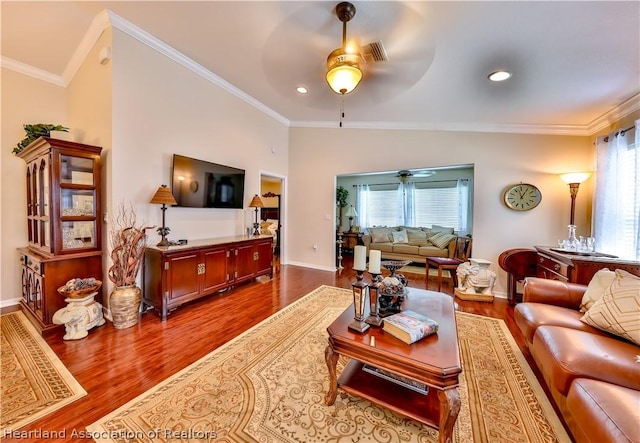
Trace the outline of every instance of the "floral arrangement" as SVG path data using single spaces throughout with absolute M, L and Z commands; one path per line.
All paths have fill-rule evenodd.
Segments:
M 119 209 L 118 215 L 114 220 L 110 235 L 110 244 L 112 249 L 110 256 L 113 264 L 108 270 L 108 277 L 117 287 L 132 285 L 135 283 L 138 272 L 141 265 L 145 248 L 147 244 L 146 230 L 154 228 L 137 224 L 136 215 L 132 207 L 126 208 L 123 203 Z

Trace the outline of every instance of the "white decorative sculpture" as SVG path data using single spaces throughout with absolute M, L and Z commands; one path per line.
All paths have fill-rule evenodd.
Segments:
M 52 319 L 53 323 L 58 324 L 65 324 L 65 333 L 63 340 L 75 340 L 85 338 L 88 334 L 88 330 L 94 327 L 103 325 L 105 322 L 102 312 L 102 305 L 94 300 L 94 296 L 98 293 L 94 292 L 80 297 L 69 297 L 64 300 L 69 304 L 65 307 L 55 312 Z
M 456 271 L 458 282 L 458 286 L 455 290 L 455 295 L 462 299 L 482 301 L 493 301 L 493 290 L 496 280 L 496 273 L 488 267 L 493 263 L 483 259 L 470 259 L 469 261 L 459 265 Z

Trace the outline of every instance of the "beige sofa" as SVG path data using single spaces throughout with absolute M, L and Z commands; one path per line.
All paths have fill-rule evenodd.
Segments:
M 453 232 L 453 228 L 434 226 L 430 228 L 422 227 L 377 227 L 367 228 L 362 238 L 363 244 L 367 247 L 367 256 L 370 250 L 381 250 L 381 258 L 389 260 L 410 260 L 416 263 L 426 263 L 426 257 L 453 257 L 457 237 Z

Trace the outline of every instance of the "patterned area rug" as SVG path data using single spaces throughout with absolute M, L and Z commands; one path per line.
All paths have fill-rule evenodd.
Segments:
M 15 430 L 60 408 L 88 394 L 73 377 L 44 340 L 29 322 L 21 311 L 0 316 L 1 366 L 0 434 L 5 435 L 5 431 Z
M 257 325 L 245 333 L 88 427 L 97 441 L 125 441 L 124 436 L 141 441 L 165 441 L 284 442 L 436 442 L 439 435 L 436 430 L 340 391 L 335 404 L 331 407 L 323 404 L 328 385 L 328 378 L 324 355 L 327 340 L 326 327 L 352 303 L 351 290 L 322 286 L 305 297 Z M 566 442 L 570 440 L 512 338 L 503 321 L 457 312 L 463 370 L 460 388 L 462 407 L 455 429 L 455 438 L 458 443 L 497 441 L 528 442 Z

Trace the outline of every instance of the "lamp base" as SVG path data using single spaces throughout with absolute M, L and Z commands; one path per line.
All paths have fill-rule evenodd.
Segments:
M 166 238 L 162 238 L 162 240 L 156 245 L 159 246 L 170 246 L 171 244 Z
M 369 324 L 368 324 L 363 321 L 355 320 L 355 321 L 351 323 L 348 325 L 348 329 L 350 329 L 360 333 L 363 333 L 370 328 Z

